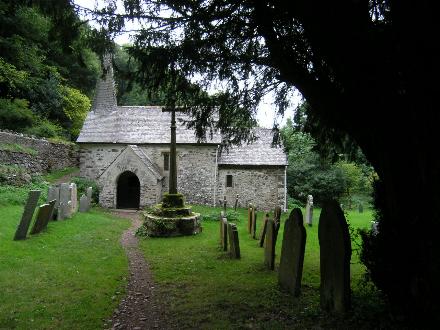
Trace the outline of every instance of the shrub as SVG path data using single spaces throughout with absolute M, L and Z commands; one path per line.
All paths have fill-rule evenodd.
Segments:
M 80 177 L 72 177 L 71 181 L 75 183 L 77 186 L 78 197 L 79 196 L 83 195 L 82 194 L 86 195 L 86 192 L 88 187 L 92 187 L 93 191 L 92 196 L 92 202 L 96 204 L 99 202 L 99 188 L 96 182 L 92 180 L 86 178 Z

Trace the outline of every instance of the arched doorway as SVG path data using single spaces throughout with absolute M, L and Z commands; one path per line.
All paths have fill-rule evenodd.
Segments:
M 117 208 L 130 209 L 138 209 L 140 204 L 140 183 L 138 178 L 133 172 L 127 171 L 122 173 L 119 177 L 117 181 Z

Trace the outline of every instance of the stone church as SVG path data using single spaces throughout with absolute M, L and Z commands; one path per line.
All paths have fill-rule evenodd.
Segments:
M 80 147 L 80 176 L 96 180 L 101 189 L 100 203 L 103 207 L 114 208 L 140 208 L 160 202 L 162 194 L 168 191 L 170 133 L 171 112 L 162 112 L 161 106 L 117 106 L 112 62 L 108 59 L 104 61 L 105 73 L 98 82 L 94 101 L 77 141 Z M 272 147 L 272 133 L 271 129 L 255 128 L 258 139 L 254 143 L 230 148 L 228 152 L 220 151 L 221 135 L 216 134 L 205 142 L 198 143 L 193 131 L 186 128 L 178 119 L 184 119 L 186 115 L 176 112 L 177 126 L 177 167 L 178 191 L 185 195 L 187 203 L 192 204 L 219 205 L 219 201 L 226 197 L 229 206 L 234 205 L 237 193 L 239 197 L 239 206 L 245 207 L 252 202 L 259 210 L 269 210 L 278 205 L 286 209 L 286 177 L 287 157 L 281 147 Z

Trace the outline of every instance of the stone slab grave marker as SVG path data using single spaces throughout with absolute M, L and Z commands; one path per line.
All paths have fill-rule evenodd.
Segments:
M 45 223 L 43 227 L 44 230 L 47 226 L 49 221 L 54 219 L 54 213 L 56 209 L 55 208 L 56 200 L 52 200 L 48 203 L 50 206 L 50 210 L 49 217 Z
M 274 215 L 275 233 L 275 242 L 277 239 L 279 230 L 281 223 L 281 216 L 282 210 L 281 212 L 281 207 L 277 206 L 274 210 Z
M 70 194 L 71 208 L 72 208 L 71 210 L 72 214 L 77 212 L 78 210 L 78 201 L 77 190 L 77 186 L 75 183 L 71 183 L 70 186 L 70 190 L 71 196 Z
M 265 254 L 264 263 L 267 269 L 272 270 L 274 269 L 275 263 L 275 243 L 276 245 L 275 236 L 275 224 L 272 218 L 267 221 L 266 229 L 265 248 Z
M 228 223 L 227 218 L 222 218 L 221 222 L 222 224 L 222 247 L 223 251 L 227 251 L 228 239 Z
M 236 211 L 238 206 L 238 202 L 239 196 L 237 193 L 236 196 L 234 207 L 234 211 Z
M 34 223 L 30 232 L 31 235 L 39 233 L 44 229 L 48 222 L 51 215 L 52 209 L 51 211 L 52 208 L 50 204 L 44 204 L 39 206 L 36 219 Z
M 238 231 L 236 225 L 233 223 L 228 223 L 228 230 L 227 228 L 228 233 L 228 237 L 230 250 L 230 254 L 231 258 L 238 259 L 240 258 L 240 248 L 239 244 Z
M 71 217 L 71 209 L 70 211 L 71 206 L 70 201 L 66 202 L 60 202 L 58 210 L 58 213 L 57 220 L 64 220 Z
M 41 192 L 40 190 L 31 190 L 28 195 L 28 197 L 24 209 L 21 220 L 17 228 L 16 232 L 14 236 L 14 240 L 20 240 L 25 239 L 36 207 L 40 196 Z
M 307 199 L 305 214 L 305 221 L 308 226 L 312 226 L 313 216 L 313 196 L 308 194 Z
M 220 212 L 219 223 L 219 235 L 220 235 L 219 239 L 219 243 L 222 244 L 223 238 L 223 223 L 222 219 L 226 216 L 225 215 L 223 211 Z
M 66 214 L 66 218 L 71 218 L 73 214 L 72 203 L 71 201 L 68 201 L 66 205 L 66 211 L 65 216 Z
M 248 218 L 247 229 L 249 234 L 251 234 L 251 230 L 252 216 L 253 205 L 250 202 L 248 209 Z
M 59 205 L 60 195 L 60 187 L 56 185 L 54 186 L 49 186 L 48 190 L 47 203 L 48 203 L 53 200 L 55 200 L 54 210 L 53 215 L 51 219 L 55 219 Z
M 266 213 L 260 232 L 259 237 L 259 246 L 262 247 L 264 246 L 265 239 L 267 228 L 267 224 L 269 219 L 269 215 L 270 214 Z
M 321 277 L 320 298 L 321 308 L 327 312 L 345 313 L 350 307 L 350 261 L 352 252 L 348 226 L 342 210 L 336 201 L 329 201 L 323 205 L 319 221 L 318 233 L 320 248 L 320 267 Z
M 93 188 L 92 187 L 88 187 L 86 191 L 86 195 L 89 201 L 89 205 L 91 205 L 88 207 L 91 207 L 92 201 Z
M 257 221 L 257 212 L 256 214 L 255 209 L 254 207 L 252 211 L 251 228 L 251 235 L 253 239 L 256 239 Z
M 90 208 L 89 200 L 87 196 L 83 194 L 80 198 L 79 207 L 79 212 L 88 212 Z
M 285 223 L 278 276 L 278 280 L 281 287 L 295 296 L 299 296 L 300 292 L 303 268 L 304 255 L 306 240 L 306 231 L 303 224 L 303 216 L 299 208 L 293 209 Z

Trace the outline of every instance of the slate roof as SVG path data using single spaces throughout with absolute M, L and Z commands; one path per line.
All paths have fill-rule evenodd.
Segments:
M 93 111 L 89 112 L 77 141 L 79 143 L 113 143 L 144 144 L 151 143 L 155 144 L 164 143 L 170 143 L 170 131 L 171 113 L 167 112 L 162 112 L 162 107 L 154 106 L 118 106 L 116 110 L 105 113 L 97 113 Z M 179 119 L 187 120 L 189 119 L 185 114 L 176 112 L 176 142 L 179 144 L 191 144 L 198 143 L 193 130 L 188 130 L 184 124 Z M 215 134 L 212 140 L 208 137 L 206 143 L 220 144 L 221 140 L 220 134 Z
M 240 146 L 235 146 L 229 149 L 228 151 L 224 150 L 219 158 L 218 165 L 246 165 L 250 166 L 261 165 L 274 165 L 276 166 L 287 165 L 287 157 L 282 146 L 272 146 L 273 134 L 271 129 L 259 128 L 255 128 L 255 135 L 259 137 L 256 141 L 250 144 L 243 144 Z
M 142 161 L 146 166 L 153 174 L 156 178 L 156 179 L 161 180 L 163 177 L 160 172 L 160 169 L 157 164 L 153 163 L 151 159 L 146 155 L 142 149 L 141 149 L 136 145 L 129 145 L 134 152 Z

